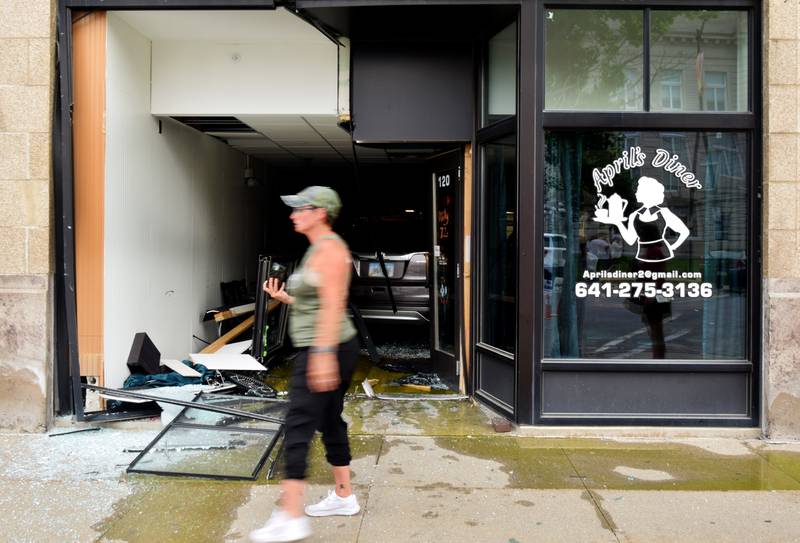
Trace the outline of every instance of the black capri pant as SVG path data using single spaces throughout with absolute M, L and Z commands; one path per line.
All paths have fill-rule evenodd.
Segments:
M 307 459 L 310 442 L 317 430 L 321 431 L 326 453 L 326 460 L 333 466 L 346 466 L 350 464 L 351 459 L 346 422 L 341 418 L 344 396 L 351 382 L 360 346 L 357 336 L 347 342 L 339 344 L 338 359 L 340 383 L 337 389 L 325 392 L 311 392 L 308 387 L 306 374 L 308 358 L 308 348 L 303 348 L 295 359 L 290 386 L 290 403 L 285 425 L 286 479 L 306 479 Z

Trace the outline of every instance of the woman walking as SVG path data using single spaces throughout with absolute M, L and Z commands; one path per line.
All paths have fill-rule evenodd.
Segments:
M 349 250 L 343 240 L 330 228 L 341 208 L 341 202 L 336 192 L 327 187 L 311 186 L 295 195 L 281 196 L 283 202 L 293 208 L 290 217 L 296 231 L 307 236 L 310 245 L 296 272 L 282 285 L 274 278 L 268 279 L 262 288 L 274 299 L 290 305 L 289 332 L 293 344 L 301 350 L 294 363 L 290 388 L 290 403 L 285 425 L 286 479 L 282 481 L 280 504 L 263 527 L 250 533 L 250 540 L 261 543 L 295 541 L 308 537 L 311 533 L 310 523 L 303 510 L 308 449 L 315 430 L 321 430 L 327 460 L 332 466 L 336 486 L 323 501 L 304 509 L 309 516 L 354 515 L 361 510 L 350 484 L 350 453 L 346 424 L 341 417 L 344 396 L 352 377 L 359 348 L 355 329 L 345 313 L 352 263 Z

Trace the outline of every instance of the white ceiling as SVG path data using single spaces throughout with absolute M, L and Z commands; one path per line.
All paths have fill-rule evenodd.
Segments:
M 233 44 L 246 43 L 261 43 L 310 40 L 319 41 L 321 34 L 315 28 L 284 8 L 274 10 L 186 11 L 155 10 L 145 11 L 115 11 L 114 13 L 143 35 L 153 41 L 204 41 Z
M 350 134 L 337 125 L 337 117 L 333 115 L 309 115 L 303 116 L 281 115 L 245 115 L 237 118 L 258 132 L 250 135 L 236 134 L 225 135 L 217 133 L 209 134 L 225 138 L 229 145 L 243 152 L 259 157 L 270 163 L 276 163 L 288 166 L 312 160 L 315 164 L 323 163 L 332 165 L 353 164 L 353 154 Z M 358 147 L 356 152 L 359 162 L 370 162 L 387 160 L 384 150 Z
M 253 43 L 320 41 L 321 35 L 316 29 L 287 10 L 281 8 L 276 10 L 188 11 L 116 11 L 117 15 L 151 41 L 165 42 L 176 41 L 193 41 L 232 44 Z M 339 166 L 353 163 L 353 153 L 350 134 L 337 126 L 337 115 L 247 115 L 236 117 L 254 129 L 257 133 L 207 133 L 227 141 L 232 147 L 276 165 L 291 166 L 306 164 Z M 384 150 L 357 147 L 358 161 L 365 163 L 388 160 Z

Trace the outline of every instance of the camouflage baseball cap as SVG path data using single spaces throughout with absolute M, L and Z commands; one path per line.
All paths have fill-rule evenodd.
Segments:
M 330 219 L 332 220 L 336 219 L 341 209 L 342 205 L 341 201 L 337 193 L 329 187 L 321 186 L 310 186 L 293 195 L 282 195 L 281 198 L 286 205 L 295 208 L 309 205 L 311 206 L 325 209 Z

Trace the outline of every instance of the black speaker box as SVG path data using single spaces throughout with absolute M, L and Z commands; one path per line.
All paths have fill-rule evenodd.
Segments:
M 129 355 L 127 363 L 131 373 L 142 373 L 153 374 L 160 373 L 160 352 L 155 346 L 146 333 L 141 332 L 135 334 L 132 346 Z

